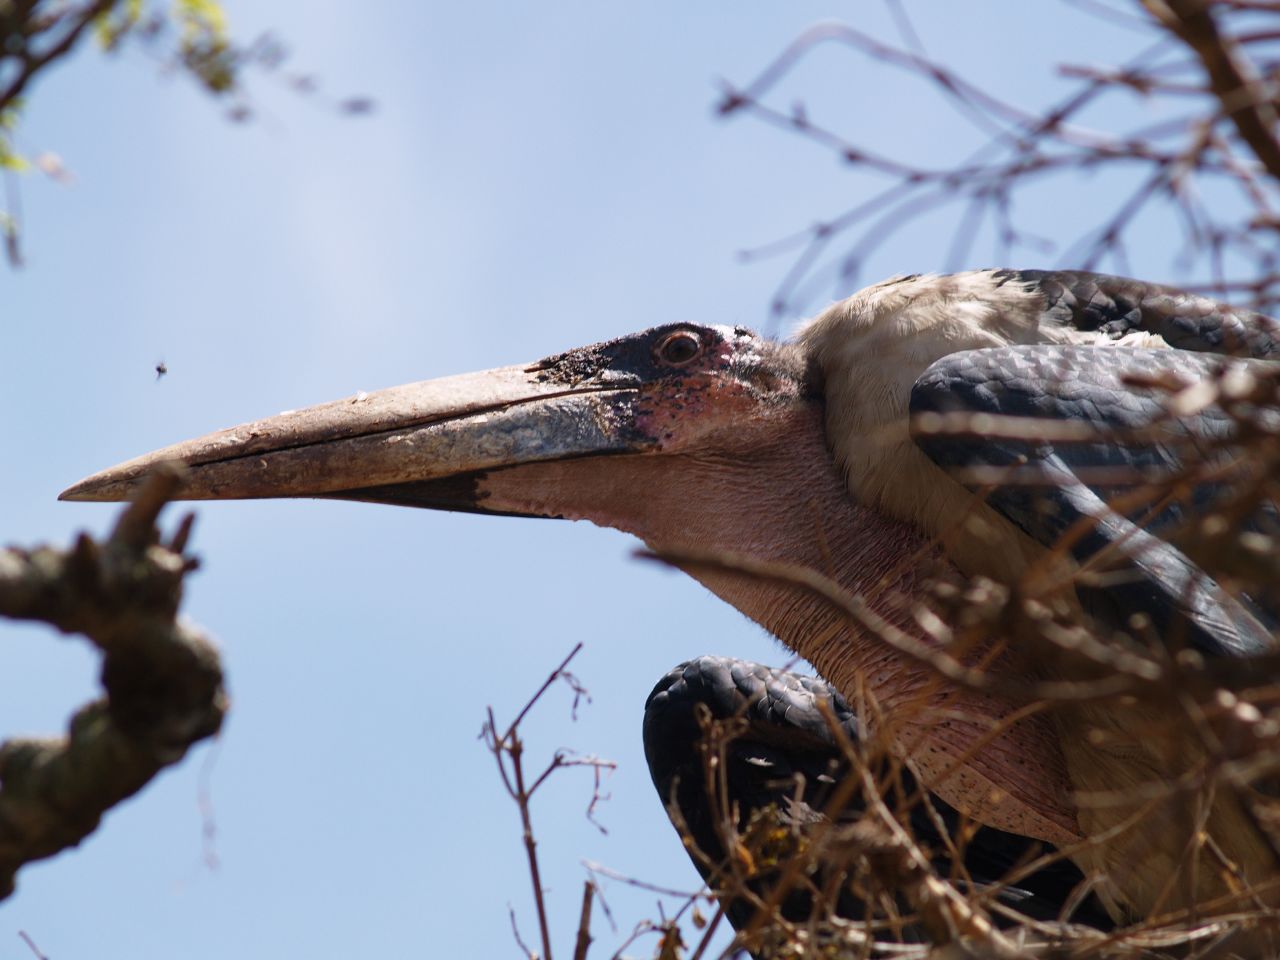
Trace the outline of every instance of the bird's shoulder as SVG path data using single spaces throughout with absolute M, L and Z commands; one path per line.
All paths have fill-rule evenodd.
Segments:
M 1100 338 L 1115 340 L 1139 334 L 1157 336 L 1174 349 L 1270 359 L 1280 354 L 1280 324 L 1270 317 L 1195 292 L 1126 277 L 1083 271 L 998 269 L 988 273 L 995 282 L 1034 292 L 1041 301 L 1041 315 L 1081 332 L 1097 334 Z

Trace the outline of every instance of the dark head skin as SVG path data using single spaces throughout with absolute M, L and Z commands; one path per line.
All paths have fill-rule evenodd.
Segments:
M 635 457 L 732 456 L 743 449 L 743 424 L 750 424 L 759 435 L 783 431 L 795 418 L 810 419 L 821 415 L 821 389 L 795 349 L 761 338 L 747 329 L 674 324 L 620 339 L 556 354 L 526 368 L 524 372 L 543 389 L 563 390 L 577 401 L 560 396 L 548 405 L 557 408 L 548 422 L 533 417 L 530 424 L 541 432 L 549 427 L 565 437 L 566 456 L 516 458 L 493 469 L 457 473 L 444 478 L 342 492 L 342 498 L 442 509 L 547 517 L 586 516 L 581 498 L 572 495 L 563 502 L 550 491 L 530 495 L 547 468 L 518 472 L 531 464 L 565 463 L 572 489 L 575 477 L 597 476 L 602 470 L 619 478 L 651 473 L 650 464 L 640 466 Z M 581 464 L 577 459 L 597 456 L 628 457 L 617 464 Z M 517 490 L 513 502 L 498 491 Z M 663 461 L 660 470 L 669 473 L 674 461 Z M 636 485 L 614 480 L 615 489 Z M 632 491 L 648 502 L 643 488 Z

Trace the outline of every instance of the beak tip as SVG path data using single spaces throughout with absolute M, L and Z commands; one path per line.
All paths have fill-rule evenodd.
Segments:
M 97 491 L 82 484 L 78 484 L 61 492 L 57 498 L 60 502 L 107 502 L 113 498 L 100 496 Z
M 189 469 L 179 456 L 174 456 L 172 448 L 167 448 L 92 474 L 67 488 L 58 495 L 58 500 L 66 502 L 123 502 L 132 500 L 142 486 L 153 473 L 161 472 L 168 473 L 175 472 L 178 478 L 185 479 Z M 191 499 L 188 495 L 179 499 Z
M 58 495 L 58 500 L 66 502 L 120 502 L 130 499 L 137 484 L 95 475 L 70 486 Z

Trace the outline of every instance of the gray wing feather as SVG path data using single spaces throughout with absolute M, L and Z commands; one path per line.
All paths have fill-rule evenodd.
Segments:
M 1132 379 L 1171 375 L 1189 384 L 1211 376 L 1227 362 L 1263 376 L 1276 365 L 1176 350 L 1036 345 L 955 353 L 933 364 L 914 386 L 911 401 L 916 443 L 935 461 L 985 497 L 988 503 L 1041 543 L 1052 547 L 1072 528 L 1087 527 L 1070 549 L 1081 564 L 1107 557 L 1110 576 L 1105 587 L 1080 587 L 1079 593 L 1089 612 L 1125 630 L 1131 613 L 1146 613 L 1162 636 L 1214 655 L 1243 655 L 1273 650 L 1273 613 L 1251 608 L 1247 600 L 1232 598 L 1170 541 L 1192 516 L 1207 511 L 1232 493 L 1227 484 L 1196 479 L 1195 466 L 1227 463 L 1232 456 L 1233 420 L 1213 405 L 1192 416 L 1176 417 L 1168 413 L 1166 392 L 1136 385 Z M 921 414 L 991 414 L 1029 418 L 1021 435 L 992 435 L 992 431 L 940 428 L 944 421 Z M 1040 437 L 1032 419 L 1085 424 L 1082 438 L 1072 441 Z M 1187 479 L 1188 497 L 1171 502 L 1145 501 L 1134 492 L 1163 490 L 1173 476 Z M 1264 506 L 1249 523 L 1258 529 L 1275 527 L 1274 509 Z M 1123 512 L 1111 506 L 1125 493 L 1136 502 Z

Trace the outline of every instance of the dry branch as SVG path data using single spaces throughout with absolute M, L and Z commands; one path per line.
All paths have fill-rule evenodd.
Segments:
M 0 68 L 10 67 L 8 80 L 0 88 L 0 112 L 12 106 L 38 74 L 54 62 L 70 53 L 87 29 L 100 17 L 110 12 L 121 0 L 95 0 L 51 13 L 47 4 L 43 8 L 34 0 L 0 0 Z
M 901 47 L 842 24 L 823 24 L 805 31 L 749 84 L 726 87 L 718 108 L 722 115 L 750 115 L 833 153 L 852 169 L 871 172 L 886 186 L 807 228 L 745 254 L 747 258 L 793 255 L 774 295 L 773 315 L 799 314 L 815 296 L 846 295 L 855 284 L 864 261 L 891 234 L 920 218 L 955 214 L 948 268 L 957 268 L 968 259 L 984 227 L 993 240 L 994 262 L 1006 263 L 1024 249 L 1039 257 L 1057 252 L 1059 264 L 1074 269 L 1094 269 L 1109 262 L 1116 272 L 1130 273 L 1127 249 L 1133 227 L 1158 207 L 1171 212 L 1182 226 L 1183 248 L 1170 258 L 1178 274 L 1197 266 L 1213 278 L 1207 289 L 1218 295 L 1247 293 L 1250 305 L 1265 311 L 1280 302 L 1280 218 L 1279 214 L 1280 137 L 1277 130 L 1277 32 L 1264 18 L 1278 14 L 1275 4 L 1212 0 L 1141 0 L 1142 18 L 1100 3 L 1074 3 L 1101 18 L 1139 27 L 1149 42 L 1127 62 L 1113 66 L 1066 63 L 1056 69 L 1074 84 L 1065 96 L 1038 109 L 976 84 L 942 62 L 925 55 L 909 30 Z M 903 159 L 827 124 L 802 101 L 783 107 L 771 102 L 775 87 L 819 46 L 846 48 L 855 59 L 880 64 L 927 83 L 980 136 L 980 146 L 952 161 Z M 1031 186 L 1054 178 L 1062 188 L 1088 190 L 1083 178 L 1105 171 L 1134 186 L 1086 232 L 1057 244 L 1043 238 L 1014 200 Z M 1166 107 L 1171 119 L 1150 123 L 1152 108 Z M 1091 125 L 1102 108 L 1107 126 Z
M 492 708 L 488 709 L 481 736 L 495 758 L 502 781 L 520 814 L 522 834 L 533 892 L 542 949 L 540 960 L 549 960 L 553 957 L 548 912 L 541 877 L 531 807 L 532 798 L 551 775 L 568 767 L 590 767 L 595 775 L 595 784 L 586 817 L 594 823 L 594 811 L 600 799 L 600 779 L 602 771 L 611 771 L 617 766 L 613 762 L 595 757 L 576 757 L 563 750 L 557 750 L 542 772 L 531 778 L 527 776 L 524 763 L 525 747 L 519 727 L 548 690 L 558 681 L 565 683 L 574 693 L 574 710 L 587 692 L 575 676 L 566 668 L 583 646 L 579 642 L 549 675 L 505 730 L 500 731 Z M 575 958 L 584 958 L 591 941 L 590 922 L 594 885 L 588 880 L 584 893 L 574 954 Z M 531 958 L 540 957 L 521 942 L 513 910 L 511 920 L 516 939 L 523 952 Z
M 1224 113 L 1272 177 L 1280 179 L 1280 141 L 1276 139 L 1277 114 L 1274 91 L 1259 75 L 1235 39 L 1221 32 L 1208 0 L 1142 0 L 1146 9 L 1197 55 L 1204 67 L 1212 93 L 1221 104 Z

